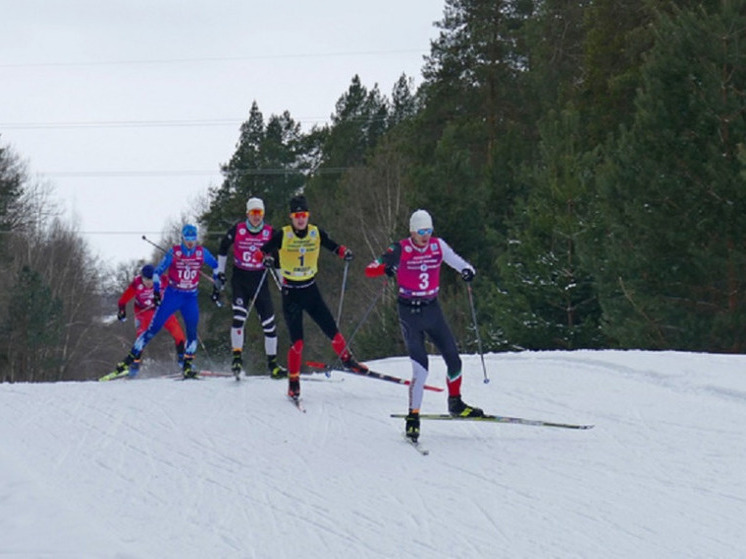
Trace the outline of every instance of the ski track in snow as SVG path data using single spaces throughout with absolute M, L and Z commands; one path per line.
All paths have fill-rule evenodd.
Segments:
M 6 475 L 0 490 L 0 554 L 23 557 L 199 558 L 324 557 L 622 557 L 742 557 L 746 539 L 741 524 L 746 512 L 744 429 L 746 418 L 746 357 L 679 353 L 579 351 L 486 355 L 491 384 L 483 385 L 479 356 L 465 356 L 464 399 L 493 413 L 539 419 L 596 424 L 592 431 L 423 420 L 422 442 L 432 452 L 425 458 L 401 441 L 402 421 L 387 414 L 406 409 L 406 387 L 342 373 L 345 383 L 301 383 L 307 414 L 299 414 L 284 398 L 285 383 L 261 377 L 178 382 L 167 379 L 79 383 L 0 385 L 0 464 Z M 409 378 L 408 359 L 396 358 L 370 363 L 375 370 Z M 426 393 L 423 412 L 445 412 L 446 393 Z M 432 355 L 428 383 L 444 386 L 445 366 L 439 357 Z

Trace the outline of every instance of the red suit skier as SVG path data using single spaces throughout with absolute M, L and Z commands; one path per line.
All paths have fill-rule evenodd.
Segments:
M 136 338 L 145 332 L 150 324 L 156 309 L 154 301 L 154 267 L 148 264 L 142 267 L 140 275 L 134 278 L 122 294 L 118 302 L 119 310 L 117 316 L 120 321 L 126 320 L 126 305 L 130 300 L 134 300 L 134 312 L 136 331 Z M 183 366 L 185 347 L 185 335 L 175 315 L 171 315 L 164 325 L 174 339 L 179 367 Z M 139 370 L 140 360 L 138 359 L 132 363 L 129 369 L 129 376 L 136 376 Z

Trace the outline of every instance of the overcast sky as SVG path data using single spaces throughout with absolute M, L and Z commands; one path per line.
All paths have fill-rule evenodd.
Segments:
M 247 119 L 253 100 L 265 117 L 286 111 L 306 129 L 328 121 L 338 98 L 347 90 L 355 73 L 369 90 L 376 84 L 389 98 L 393 85 L 403 72 L 420 84 L 423 59 L 439 30 L 433 24 L 443 18 L 444 0 L 350 2 L 345 0 L 264 2 L 157 0 L 102 1 L 74 0 L 5 2 L 0 20 L 0 144 L 10 146 L 27 164 L 32 177 L 50 183 L 53 195 L 98 256 L 110 264 L 151 256 L 151 249 L 141 238 L 144 233 L 156 239 L 164 228 L 194 208 L 197 199 L 222 182 L 218 167 L 229 160 L 235 149 L 240 124 Z

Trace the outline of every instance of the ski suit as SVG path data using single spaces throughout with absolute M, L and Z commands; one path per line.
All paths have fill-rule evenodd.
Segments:
M 140 336 L 148 327 L 152 320 L 156 308 L 153 301 L 154 291 L 154 284 L 150 287 L 146 286 L 141 275 L 137 275 L 124 291 L 118 301 L 118 306 L 120 310 L 124 310 L 129 301 L 133 300 L 134 315 L 134 319 L 136 330 L 136 336 Z M 182 329 L 176 317 L 171 315 L 165 323 L 164 326 L 171 335 L 176 346 L 177 353 L 183 354 L 185 346 L 185 337 Z
M 231 331 L 231 343 L 234 350 L 242 350 L 244 343 L 244 326 L 250 310 L 252 298 L 257 297 L 254 303 L 264 334 L 265 353 L 269 357 L 277 355 L 277 330 L 273 304 L 269 288 L 270 280 L 262 262 L 255 258 L 256 251 L 272 237 L 273 230 L 270 225 L 263 223 L 257 228 L 252 228 L 247 219 L 231 227 L 221 241 L 218 252 L 219 272 L 224 273 L 229 248 L 233 245 L 233 271 L 231 279 L 233 320 Z
M 349 358 L 349 352 L 346 348 L 346 342 L 320 292 L 315 280 L 318 269 L 318 260 L 321 246 L 344 258 L 345 247 L 332 240 L 326 232 L 314 225 L 308 224 L 306 228 L 299 231 L 288 225 L 274 232 L 270 240 L 261 247 L 261 254 L 277 253 L 279 258 L 278 264 L 281 275 L 283 314 L 289 333 L 291 346 L 288 352 L 288 375 L 291 380 L 299 378 L 302 359 L 303 337 L 303 311 L 307 312 L 331 341 L 336 353 L 344 360 Z
M 208 249 L 198 244 L 190 250 L 184 243 L 174 246 L 167 252 L 155 270 L 154 278 L 160 280 L 162 273 L 167 279 L 167 284 L 163 292 L 162 301 L 156 310 L 150 325 L 136 340 L 131 351 L 132 356 L 139 358 L 144 348 L 175 312 L 180 311 L 186 327 L 186 337 L 185 360 L 191 361 L 197 349 L 197 328 L 199 319 L 198 296 L 198 289 L 201 267 L 205 264 L 213 268 L 215 277 L 218 262 Z M 155 291 L 160 293 L 160 281 L 155 286 Z
M 425 345 L 425 334 L 427 334 L 441 353 L 447 365 L 447 383 L 449 396 L 460 396 L 462 365 L 455 339 L 445 319 L 437 298 L 439 290 L 440 269 L 443 262 L 459 271 L 466 269 L 474 271 L 473 267 L 454 251 L 443 239 L 432 237 L 424 247 L 417 246 L 410 237 L 392 244 L 385 253 L 366 267 L 366 276 L 371 277 L 381 276 L 385 269 L 394 270 L 398 286 L 397 308 L 402 335 L 410 357 L 413 371 L 413 377 L 409 392 L 409 408 L 418 411 L 422 404 L 424 388 L 428 374 L 428 357 Z

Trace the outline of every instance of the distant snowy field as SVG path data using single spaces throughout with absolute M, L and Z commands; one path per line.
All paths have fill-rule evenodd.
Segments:
M 630 351 L 576 351 L 485 355 L 490 384 L 484 384 L 479 356 L 465 356 L 464 400 L 491 413 L 563 422 L 596 424 L 588 431 L 466 422 L 423 422 L 421 439 L 431 455 L 422 457 L 402 440 L 403 421 L 388 414 L 406 412 L 406 386 L 333 372 L 334 382 L 302 382 L 306 414 L 300 413 L 284 398 L 286 383 L 255 377 L 239 382 L 224 377 L 178 383 L 168 379 L 44 384 L 0 384 L 0 557 L 41 558 L 356 558 L 746 558 L 746 356 Z M 375 371 L 410 378 L 409 360 L 399 357 L 368 363 Z M 446 412 L 446 394 L 427 391 L 423 412 Z M 429 383 L 445 387 L 445 369 L 441 357 L 432 355 Z

